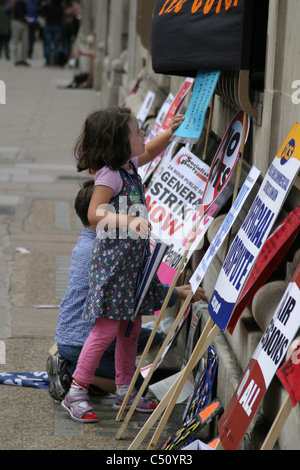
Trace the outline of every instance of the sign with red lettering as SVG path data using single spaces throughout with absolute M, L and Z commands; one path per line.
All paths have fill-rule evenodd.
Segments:
M 243 223 L 231 245 L 217 280 L 208 309 L 211 318 L 222 331 L 226 329 L 236 303 L 242 291 L 250 273 L 266 240 L 297 175 L 300 167 L 300 125 L 295 123 L 267 172 L 256 197 Z
M 237 388 L 231 400 L 225 410 L 218 423 L 219 437 L 225 450 L 236 450 L 247 430 L 257 410 L 259 405 L 290 345 L 300 326 L 300 318 L 299 314 L 300 304 L 300 263 L 282 298 L 269 325 L 263 335 L 249 363 Z
M 207 182 L 202 203 L 202 213 L 205 213 L 207 210 L 216 199 L 230 178 L 235 168 L 240 152 L 242 141 L 242 133 L 243 127 L 244 111 L 240 110 L 231 121 L 213 160 Z M 246 143 L 248 138 L 250 126 L 250 119 L 248 115 L 247 120 L 247 125 L 244 144 Z
M 291 356 L 285 364 L 277 371 L 277 375 L 286 389 L 289 394 L 294 407 L 300 402 L 300 342 L 293 352 Z
M 264 65 L 268 8 L 268 0 L 157 0 L 152 19 L 151 46 L 152 64 L 155 73 L 165 73 L 171 75 L 180 75 L 195 76 L 198 70 L 249 70 L 253 68 L 261 70 Z
M 168 244 L 172 243 L 174 239 L 182 240 L 185 235 L 186 225 L 187 221 L 190 217 L 191 212 L 194 213 L 197 208 L 199 210 L 210 169 L 210 167 L 202 161 L 186 148 L 182 148 L 175 156 L 168 165 L 155 179 L 149 186 L 146 192 L 146 199 L 149 216 L 149 220 L 152 226 L 152 233 L 154 237 Z
M 267 240 L 264 245 L 252 270 L 247 282 L 230 318 L 227 329 L 231 335 L 242 313 L 260 287 L 262 286 L 284 258 L 298 234 L 300 230 L 300 206 L 297 206 L 284 220 Z
M 169 129 L 173 117 L 178 113 L 181 106 L 184 100 L 191 88 L 195 79 L 187 77 L 184 81 L 174 99 L 173 95 L 169 95 L 169 96 L 162 107 L 155 123 L 153 127 L 152 131 L 146 139 L 145 144 L 154 137 L 160 134 Z M 165 152 L 163 152 L 154 159 L 153 161 L 139 169 L 139 173 L 143 181 L 149 178 L 155 169 L 160 163 L 164 154 L 169 151 L 170 144 Z

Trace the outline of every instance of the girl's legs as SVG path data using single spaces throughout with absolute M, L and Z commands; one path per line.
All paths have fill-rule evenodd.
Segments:
M 118 334 L 120 320 L 112 320 L 104 318 L 98 318 L 95 322 L 95 326 L 89 335 L 83 347 L 79 357 L 76 369 L 73 376 L 78 382 L 85 384 L 93 384 L 95 371 L 99 364 L 101 358 L 104 353 Z
M 129 322 L 125 321 L 120 321 L 119 331 L 116 342 L 115 356 L 116 382 L 116 387 L 118 388 L 124 385 L 128 385 L 130 384 L 135 371 L 135 363 L 137 352 L 138 339 L 141 329 L 141 316 L 138 316 L 135 321 L 131 332 L 129 337 L 126 337 L 125 335 Z
M 76 369 L 73 375 L 74 379 L 70 389 L 62 403 L 62 407 L 68 412 L 73 420 L 80 422 L 93 422 L 98 421 L 98 417 L 88 402 L 88 389 L 89 385 L 94 383 L 94 375 L 103 354 L 108 347 L 118 334 L 120 320 L 112 320 L 101 318 L 95 320 L 95 325 L 84 345 L 81 352 Z
M 116 411 L 121 407 L 128 390 L 130 384 L 135 370 L 135 363 L 137 352 L 138 339 L 141 329 L 141 316 L 138 316 L 135 321 L 129 337 L 124 336 L 129 322 L 125 321 L 120 322 L 119 332 L 116 343 L 115 357 L 116 377 L 116 386 L 117 388 L 115 396 L 115 402 L 113 407 Z M 157 407 L 157 403 L 153 399 L 142 396 L 136 408 L 136 411 L 150 413 Z M 131 405 L 138 391 L 134 388 L 128 400 L 125 410 L 127 410 Z

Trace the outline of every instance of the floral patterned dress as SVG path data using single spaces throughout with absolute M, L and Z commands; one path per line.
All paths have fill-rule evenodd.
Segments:
M 139 274 L 150 252 L 148 239 L 135 238 L 127 227 L 123 229 L 102 229 L 101 233 L 97 236 L 91 252 L 90 265 L 90 282 L 89 289 L 82 316 L 87 320 L 101 317 L 120 320 L 129 320 L 133 318 L 135 307 L 135 294 Z M 135 167 L 131 166 L 134 171 L 131 175 L 121 168 L 120 172 L 123 182 L 123 189 L 119 194 L 111 199 L 110 204 L 115 209 L 116 213 L 124 213 L 125 205 L 128 214 L 133 214 L 129 208 L 137 203 L 145 205 L 146 204 L 141 183 Z M 139 311 L 139 315 L 153 315 L 155 311 L 160 310 L 164 299 L 163 286 L 156 275 Z

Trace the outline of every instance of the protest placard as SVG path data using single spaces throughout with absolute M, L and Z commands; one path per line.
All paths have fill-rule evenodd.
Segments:
M 193 144 L 197 143 L 201 135 L 203 128 L 207 110 L 214 93 L 221 72 L 212 70 L 206 71 L 201 69 L 197 74 L 195 81 L 191 99 L 187 110 L 185 114 L 185 119 L 173 134 L 172 141 L 187 144 L 185 143 Z
M 145 145 L 155 137 L 159 134 L 160 130 L 165 119 L 167 115 L 174 100 L 174 97 L 172 93 L 169 93 L 169 94 L 161 107 L 153 125 L 145 139 Z M 141 167 L 139 167 L 138 172 L 144 183 L 145 180 L 145 176 L 148 171 L 149 167 L 151 163 L 144 165 Z
M 167 167 L 156 178 L 153 184 L 150 184 L 145 194 L 150 222 L 152 226 L 152 233 L 154 237 L 166 243 L 171 244 L 176 240 L 182 240 L 186 237 L 187 222 L 191 219 L 190 215 L 195 213 L 195 210 L 199 210 L 210 169 L 208 165 L 203 162 L 195 155 L 184 147 L 175 156 Z
M 215 287 L 209 307 L 209 313 L 213 321 L 221 330 L 225 331 L 238 298 L 243 289 L 249 275 L 287 196 L 300 167 L 300 125 L 295 123 L 269 168 L 258 193 L 245 219 L 232 244 L 224 262 Z
M 228 324 L 227 329 L 231 335 L 233 333 L 237 322 L 244 310 L 260 287 L 264 284 L 278 266 L 288 252 L 296 237 L 300 230 L 300 206 L 296 206 L 293 211 L 289 214 L 269 237 L 265 243 L 250 274 L 245 286 L 236 304 Z
M 154 449 L 166 422 L 175 405 L 177 399 L 189 375 L 200 359 L 211 342 L 215 337 L 219 330 L 208 323 L 204 329 L 202 334 L 197 343 L 189 360 L 178 376 L 177 379 L 168 391 L 141 431 L 131 445 L 131 449 L 138 445 L 146 434 L 148 429 L 153 425 L 165 408 L 166 410 L 149 445 L 149 449 Z M 231 209 L 207 251 L 206 258 L 201 265 L 201 270 L 198 271 L 197 270 L 196 279 L 197 288 L 208 267 L 225 238 L 246 199 L 254 185 L 259 175 L 259 171 L 253 166 L 240 191 Z M 193 293 L 193 291 L 185 301 L 178 315 L 180 318 L 185 308 L 190 304 Z M 197 276 L 201 272 L 201 279 Z M 192 289 L 196 287 L 193 282 Z
M 218 428 L 220 440 L 222 445 L 225 450 L 236 450 L 249 426 L 268 387 L 300 326 L 300 318 L 299 314 L 300 302 L 300 264 L 299 264 L 279 304 L 269 325 L 265 331 L 249 363 L 231 400 L 225 410 L 218 423 Z
M 221 226 L 198 266 L 191 277 L 190 282 L 193 292 L 195 293 L 204 277 L 207 270 L 220 247 L 225 240 L 225 238 L 237 217 L 247 198 L 258 178 L 260 173 L 254 165 L 250 171 L 238 195 L 225 218 Z
M 155 126 L 155 130 L 156 136 L 166 131 L 171 125 L 172 118 L 178 113 L 182 105 L 184 100 L 191 88 L 194 82 L 194 79 L 187 77 L 180 88 L 177 94 L 168 108 L 167 113 L 162 117 L 164 117 L 163 121 L 160 126 Z M 143 170 L 139 171 L 144 182 L 150 178 L 155 168 L 157 168 L 161 161 L 164 154 L 169 152 L 169 148 L 172 144 L 171 142 L 166 150 L 159 155 L 150 162 Z M 169 104 L 167 102 L 166 106 Z
M 277 371 L 277 375 L 288 393 L 262 445 L 260 450 L 272 450 L 288 417 L 293 408 L 300 402 L 300 340 L 295 340 L 294 343 L 297 343 L 294 349 L 292 343 L 291 347 L 293 351 L 291 355 L 281 368 Z
M 146 119 L 152 105 L 155 98 L 155 93 L 149 90 L 140 109 L 137 115 L 137 120 L 140 127 L 144 124 L 145 119 Z

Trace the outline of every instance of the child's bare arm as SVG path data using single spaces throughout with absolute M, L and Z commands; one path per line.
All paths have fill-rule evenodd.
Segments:
M 145 147 L 145 152 L 139 156 L 139 166 L 142 166 L 150 162 L 161 153 L 166 149 L 170 142 L 171 137 L 177 128 L 182 122 L 184 119 L 184 115 L 179 114 L 174 116 L 171 122 L 170 128 L 161 134 L 157 136 L 147 143 Z

